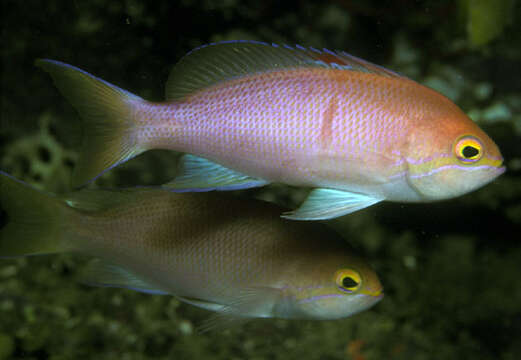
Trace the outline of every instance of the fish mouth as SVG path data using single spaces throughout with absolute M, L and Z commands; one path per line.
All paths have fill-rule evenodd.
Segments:
M 501 165 L 501 162 L 499 165 L 495 166 L 486 165 L 481 167 L 486 171 L 481 174 L 481 183 L 479 183 L 474 187 L 468 191 L 466 192 L 472 191 L 485 185 L 494 182 L 500 176 L 504 173 L 506 172 L 506 167 Z
M 364 295 L 377 298 L 382 298 L 384 295 L 383 290 L 384 289 L 380 287 L 375 290 L 371 290 L 367 289 L 361 291 L 360 293 Z
M 494 157 L 488 157 L 484 159 L 484 165 L 486 166 L 488 165 L 492 170 L 495 174 L 496 176 L 500 176 L 502 174 L 506 171 L 506 166 L 504 166 L 504 160 L 502 156 L 500 156 L 496 158 Z
M 373 301 L 375 302 L 373 303 L 376 303 L 380 301 L 384 298 L 384 294 L 385 293 L 381 292 L 377 295 L 369 295 L 371 296 Z
M 496 179 L 504 173 L 507 171 L 506 166 L 497 166 L 495 167 L 491 167 L 489 171 L 489 177 L 488 181 L 485 182 L 488 183 L 489 183 L 496 180 Z
M 362 311 L 368 309 L 372 307 L 383 299 L 384 295 L 383 292 L 379 292 L 379 294 L 377 295 L 360 294 L 361 296 L 359 304 L 360 304 L 360 309 L 357 311 Z

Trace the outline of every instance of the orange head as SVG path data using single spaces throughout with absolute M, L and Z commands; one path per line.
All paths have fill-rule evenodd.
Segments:
M 487 184 L 506 170 L 502 165 L 503 158 L 497 146 L 489 136 L 470 119 L 453 103 L 441 94 L 422 86 L 421 100 L 415 104 L 411 112 L 417 119 L 417 126 L 409 133 L 406 155 L 406 159 L 408 166 L 408 182 L 419 195 L 422 200 L 438 200 L 455 197 L 469 192 Z

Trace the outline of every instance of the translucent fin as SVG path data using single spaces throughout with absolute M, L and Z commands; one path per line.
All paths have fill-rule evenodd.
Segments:
M 177 296 L 177 298 L 181 301 L 197 307 L 203 308 L 203 309 L 216 312 L 220 311 L 224 311 L 225 305 L 210 302 L 198 299 Z
M 372 73 L 388 77 L 400 77 L 401 75 L 392 71 L 350 55 L 344 52 L 335 52 L 325 49 L 321 50 L 297 46 L 293 47 L 246 40 L 220 42 L 201 46 L 191 51 L 176 64 L 172 70 L 166 85 L 166 99 L 171 100 L 179 100 L 196 91 L 229 79 L 268 71 L 290 69 L 305 67 L 313 67 L 337 69 Z
M 215 190 L 226 191 L 244 189 L 264 186 L 270 182 L 264 180 L 253 178 L 220 165 L 203 158 L 188 154 L 181 156 L 179 168 L 179 175 L 172 181 L 163 185 L 165 187 L 180 192 L 203 192 Z
M 56 253 L 68 250 L 63 241 L 63 236 L 60 223 L 66 221 L 67 213 L 67 208 L 61 200 L 49 194 L 45 194 L 18 180 L 0 171 L 0 258 Z
M 85 189 L 61 196 L 61 197 L 68 206 L 85 211 L 99 211 L 119 206 L 131 202 L 135 202 L 139 196 L 146 196 L 147 189 L 141 188 L 132 188 L 130 189 L 104 190 L 95 189 L 97 190 Z M 153 191 L 152 189 L 147 191 Z
M 346 70 L 370 73 L 388 77 L 394 77 L 407 78 L 407 77 L 399 73 L 378 65 L 372 63 L 355 56 L 351 55 L 344 51 L 337 51 L 333 52 L 324 48 L 321 59 L 335 68 L 340 67 Z
M 312 191 L 301 206 L 297 209 L 293 211 L 285 213 L 281 217 L 294 220 L 320 220 L 331 219 L 357 211 L 370 206 L 383 200 L 362 194 L 330 189 L 319 188 Z
M 79 280 L 84 283 L 91 286 L 108 287 L 123 288 L 150 294 L 163 295 L 169 294 L 167 291 L 157 288 L 157 286 L 152 285 L 129 271 L 116 265 L 105 262 L 99 259 L 92 260 L 82 272 Z
M 199 333 L 203 333 L 213 331 L 223 331 L 235 327 L 239 326 L 254 319 L 252 317 L 238 316 L 234 314 L 226 314 L 226 312 L 217 312 L 212 315 L 206 319 L 199 325 L 195 328 Z
M 224 306 L 203 322 L 197 329 L 201 332 L 226 329 L 243 323 L 249 321 L 254 318 L 268 318 L 273 317 L 273 310 L 278 302 L 280 302 L 282 295 L 280 289 L 265 287 L 256 287 L 250 288 L 240 289 L 238 293 L 231 303 Z
M 45 59 L 38 59 L 34 64 L 50 74 L 55 84 L 60 91 L 76 109 L 84 121 L 84 134 L 83 147 L 73 177 L 73 186 L 78 187 L 91 182 L 105 172 L 139 154 L 145 150 L 138 143 L 133 118 L 133 107 L 144 100 L 141 98 L 73 66 L 57 61 Z

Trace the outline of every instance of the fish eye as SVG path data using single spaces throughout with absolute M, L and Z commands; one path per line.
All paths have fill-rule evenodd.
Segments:
M 345 288 L 355 288 L 358 286 L 358 282 L 357 282 L 352 278 L 348 276 L 347 276 L 343 278 L 342 282 L 342 286 Z
M 474 137 L 470 136 L 464 136 L 457 141 L 454 149 L 456 157 L 461 161 L 465 163 L 472 163 L 478 161 L 482 156 L 482 145 L 479 140 Z
M 335 277 L 336 283 L 339 288 L 344 291 L 349 292 L 353 292 L 359 289 L 361 285 L 361 279 L 360 275 L 356 271 L 348 269 L 341 269 L 336 272 Z

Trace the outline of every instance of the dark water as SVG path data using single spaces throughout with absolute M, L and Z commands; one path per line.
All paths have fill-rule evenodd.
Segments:
M 66 192 L 77 155 L 75 146 L 81 137 L 78 115 L 53 86 L 49 76 L 33 66 L 35 58 L 46 57 L 71 63 L 150 100 L 160 100 L 170 67 L 191 48 L 209 42 L 232 39 L 251 39 L 343 50 L 401 72 L 446 94 L 472 116 L 500 147 L 509 170 L 495 182 L 467 196 L 434 204 L 408 205 L 384 203 L 330 223 L 374 266 L 384 285 L 387 297 L 373 309 L 344 320 L 327 322 L 259 320 L 229 331 L 199 334 L 192 330 L 208 313 L 163 296 L 151 296 L 123 290 L 91 288 L 76 284 L 74 277 L 85 260 L 66 255 L 0 261 L 0 359 L 436 359 L 516 359 L 521 352 L 521 79 L 521 5 L 519 1 L 341 1 L 157 1 L 2 1 L 0 169 L 48 191 Z M 172 176 L 176 157 L 173 153 L 156 151 L 143 156 L 115 169 L 98 182 L 101 187 L 161 183 Z M 287 205 L 295 202 L 300 195 L 284 187 L 271 187 L 255 193 Z

